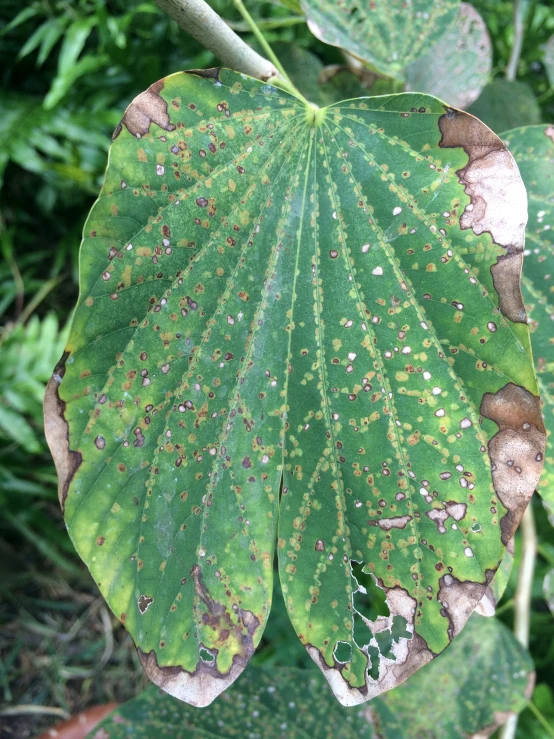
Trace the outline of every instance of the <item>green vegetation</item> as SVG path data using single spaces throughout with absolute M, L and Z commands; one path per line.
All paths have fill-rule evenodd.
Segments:
M 371 213 L 381 225 L 390 210 L 390 229 L 375 235 L 377 244 L 390 244 L 391 276 L 378 272 L 381 262 L 366 266 L 355 256 L 354 269 L 362 282 L 372 274 L 386 281 L 381 286 L 385 303 L 381 320 L 389 320 L 390 310 L 396 311 L 396 334 L 414 326 L 398 347 L 418 345 L 427 340 L 417 318 L 423 304 L 426 315 L 443 339 L 470 352 L 456 356 L 437 386 L 463 384 L 469 397 L 456 407 L 456 427 L 470 415 L 470 403 L 479 406 L 483 392 L 498 392 L 509 378 L 533 391 L 533 370 L 516 354 L 516 342 L 526 348 L 529 339 L 524 325 L 499 316 L 498 330 L 485 332 L 490 319 L 485 308 L 480 309 L 485 329 L 470 333 L 463 309 L 455 306 L 444 325 L 440 309 L 434 314 L 424 295 L 435 291 L 448 298 L 452 284 L 462 284 L 458 273 L 439 279 L 433 271 L 411 279 L 416 288 L 405 307 L 400 307 L 394 257 L 399 257 L 404 232 L 419 226 L 412 213 L 397 224 L 392 214 L 412 198 L 410 178 L 419 165 L 385 144 L 368 147 L 364 126 L 376 123 L 377 107 L 337 105 L 338 101 L 363 95 L 388 95 L 406 89 L 434 94 L 468 110 L 502 135 L 519 164 L 529 195 L 528 260 L 525 262 L 524 301 L 531 315 L 531 337 L 548 428 L 551 423 L 553 357 L 548 288 L 542 287 L 552 258 L 552 141 L 547 134 L 549 122 L 554 122 L 554 88 L 551 86 L 554 13 L 548 2 L 523 3 L 523 46 L 514 71 L 504 74 L 514 61 L 513 3 L 490 0 L 473 3 L 483 21 L 455 2 L 436 2 L 437 19 L 399 33 L 393 14 L 403 13 L 389 3 L 389 15 L 374 22 L 352 14 L 344 27 L 334 17 L 336 3 L 248 3 L 248 9 L 304 97 L 323 107 L 334 106 L 318 114 L 323 140 L 313 138 L 302 104 L 288 93 L 269 94 L 260 105 L 268 113 L 263 129 L 257 121 L 241 121 L 240 125 L 223 111 L 222 130 L 213 132 L 218 144 L 226 140 L 225 163 L 237 159 L 235 175 L 200 192 L 208 175 L 201 152 L 183 172 L 198 180 L 200 189 L 183 209 L 194 218 L 198 210 L 200 223 L 193 235 L 176 235 L 179 224 L 161 223 L 171 232 L 163 269 L 150 260 L 160 237 L 140 244 L 149 266 L 125 273 L 125 263 L 110 259 L 109 278 L 97 283 L 104 253 L 99 258 L 92 232 L 101 232 L 107 255 L 115 245 L 130 242 L 121 220 L 110 226 L 111 206 L 129 207 L 118 196 L 123 182 L 140 182 L 154 188 L 170 172 L 170 146 L 178 146 L 180 131 L 166 131 L 166 142 L 147 134 L 144 158 L 137 156 L 140 143 L 125 127 L 114 144 L 103 194 L 108 195 L 94 209 L 85 229 L 81 264 L 81 296 L 70 335 L 69 324 L 78 297 L 78 247 L 86 218 L 102 185 L 111 135 L 130 101 L 154 82 L 185 69 L 210 68 L 218 63 L 214 55 L 184 33 L 152 2 L 33 2 L 22 10 L 13 0 L 6 0 L 0 9 L 0 723 L 6 736 L 33 736 L 60 717 L 113 698 L 125 702 L 139 693 L 146 683 L 129 635 L 111 614 L 86 568 L 81 565 L 63 524 L 56 493 L 56 474 L 43 434 L 42 395 L 53 368 L 67 343 L 75 353 L 91 339 L 127 327 L 136 317 L 137 293 L 126 303 L 125 290 L 139 274 L 156 281 L 158 272 L 175 275 L 184 248 L 188 257 L 204 250 L 202 219 L 213 219 L 216 212 L 229 216 L 242 197 L 239 226 L 245 230 L 256 227 L 255 216 L 266 207 L 265 229 L 284 229 L 281 238 L 295 240 L 298 230 L 304 245 L 311 241 L 322 255 L 320 276 L 325 302 L 319 308 L 328 327 L 333 314 L 348 320 L 349 299 L 355 312 L 363 287 L 349 292 L 333 269 L 341 261 L 334 256 L 341 242 L 365 244 L 355 201 L 369 184 L 362 170 L 371 156 L 395 176 L 370 185 L 378 193 L 379 209 Z M 529 705 L 524 691 L 531 663 L 510 633 L 521 598 L 518 576 L 522 559 L 522 534 L 515 534 L 515 562 L 510 575 L 505 565 L 503 577 L 509 579 L 504 594 L 497 590 L 491 598 L 498 599 L 497 619 L 475 616 L 449 649 L 404 685 L 357 709 L 340 708 L 305 650 L 300 644 L 288 616 L 303 640 L 352 667 L 343 671 L 343 678 L 353 688 L 361 686 L 367 657 L 386 655 L 400 639 L 407 621 L 395 623 L 362 653 L 359 648 L 364 621 L 353 621 L 353 629 L 344 627 L 352 593 L 355 607 L 371 619 L 389 614 L 369 572 L 377 575 L 385 586 L 400 583 L 417 597 L 411 569 L 391 551 L 392 572 L 380 557 L 366 570 L 356 564 L 372 558 L 364 551 L 368 531 L 347 552 L 328 541 L 341 536 L 345 525 L 360 531 L 381 513 L 367 506 L 358 521 L 350 507 L 347 520 L 337 517 L 334 496 L 315 496 L 310 521 L 317 521 L 318 510 L 322 512 L 314 540 L 311 531 L 301 552 L 309 569 L 308 586 L 293 568 L 300 568 L 298 514 L 300 503 L 282 504 L 279 536 L 287 545 L 281 547 L 281 581 L 285 584 L 286 611 L 276 565 L 273 567 L 277 498 L 281 470 L 276 453 L 283 438 L 279 424 L 266 422 L 262 441 L 247 449 L 244 433 L 229 431 L 229 456 L 237 456 L 239 472 L 232 483 L 240 488 L 250 485 L 249 477 L 263 473 L 266 500 L 242 515 L 256 531 L 232 533 L 240 525 L 231 521 L 229 509 L 210 511 L 210 522 L 218 523 L 213 540 L 190 532 L 202 522 L 195 516 L 181 552 L 189 573 L 200 546 L 216 559 L 219 574 L 183 584 L 183 604 L 174 611 L 180 618 L 162 628 L 157 610 L 159 602 L 170 611 L 175 594 L 162 591 L 151 607 L 148 587 L 181 579 L 174 557 L 163 556 L 161 540 L 180 540 L 178 516 L 162 496 L 155 496 L 148 514 L 156 523 L 157 556 L 149 558 L 139 577 L 144 615 L 127 613 L 127 628 L 143 651 L 158 650 L 177 630 L 191 631 L 195 617 L 185 588 L 205 588 L 217 599 L 218 588 L 228 588 L 234 571 L 223 559 L 232 551 L 234 569 L 242 556 L 248 559 L 253 596 L 242 608 L 252 613 L 259 625 L 252 646 L 259 644 L 246 674 L 204 712 L 159 696 L 154 688 L 122 710 L 128 720 L 148 710 L 148 700 L 160 709 L 166 705 L 188 721 L 216 721 L 220 704 L 231 717 L 239 695 L 247 706 L 281 676 L 305 704 L 300 714 L 316 722 L 320 711 L 326 723 L 367 720 L 368 714 L 358 713 L 370 706 L 373 719 L 385 738 L 418 736 L 435 719 L 442 706 L 429 704 L 416 725 L 403 735 L 422 694 L 432 695 L 435 680 L 444 685 L 443 702 L 456 707 L 439 725 L 436 736 L 454 738 L 496 726 L 496 714 L 507 711 L 520 712 L 517 736 L 554 736 L 554 640 L 552 638 L 552 572 L 554 567 L 554 535 L 541 499 L 534 495 L 532 505 L 539 542 L 531 591 L 529 652 L 536 671 L 536 687 Z M 95 489 L 91 483 L 103 455 L 131 425 L 147 441 L 116 461 L 125 471 L 113 474 L 114 487 L 121 484 L 117 477 L 136 467 L 133 486 L 126 488 L 130 501 L 144 494 L 150 470 L 140 471 L 162 417 L 121 418 L 114 406 L 87 430 L 86 460 L 69 493 L 66 511 L 72 537 L 110 606 L 121 617 L 123 605 L 133 598 L 135 579 L 129 575 L 114 577 L 115 589 L 106 578 L 113 577 L 109 554 L 113 554 L 107 530 L 138 539 L 134 519 L 119 520 L 107 491 L 89 497 L 93 509 L 75 505 L 74 488 Z M 332 464 L 320 464 L 332 450 L 317 449 L 317 438 L 352 432 L 335 421 L 318 417 L 320 399 L 309 408 L 314 357 L 326 341 L 329 353 L 359 355 L 363 336 L 341 349 L 335 342 L 343 337 L 300 330 L 290 333 L 290 356 L 299 356 L 295 368 L 309 382 L 296 384 L 290 379 L 290 435 L 297 451 L 296 479 L 303 472 L 331 491 L 335 483 L 349 489 L 355 500 L 357 479 L 348 480 Z M 241 296 L 221 296 L 236 254 L 207 256 L 211 293 L 202 289 L 188 295 L 189 304 L 178 305 L 191 316 L 182 338 L 200 340 L 207 321 L 198 314 L 222 311 L 227 317 L 219 335 L 208 341 L 205 360 L 193 372 L 214 381 L 211 359 L 222 346 L 238 360 L 252 321 L 261 319 L 259 297 L 247 300 L 251 285 L 264 281 L 266 265 L 260 260 L 236 290 Z M 379 100 L 380 112 L 394 110 L 399 122 L 392 130 L 383 122 L 387 135 L 408 139 L 417 151 L 429 151 L 440 167 L 439 120 L 443 106 L 428 96 L 392 97 Z M 497 516 L 485 521 L 489 500 L 483 499 L 473 521 L 468 520 L 465 546 L 475 556 L 459 558 L 455 546 L 449 543 L 441 557 L 459 579 L 482 580 L 485 570 L 495 569 L 502 550 Z M 129 344 L 128 330 L 67 366 L 65 381 L 73 375 L 71 392 L 63 388 L 71 419 L 70 434 L 79 435 L 85 430 L 91 400 L 100 394 L 104 381 L 76 401 L 74 395 L 90 386 L 84 369 L 93 375 L 112 371 L 113 357 Z M 307 251 L 298 250 L 298 285 L 295 284 L 295 264 L 286 265 L 278 278 L 288 305 L 275 303 L 261 350 L 252 344 L 252 360 L 276 359 L 288 334 L 284 330 L 293 289 L 299 291 L 305 316 L 313 313 L 312 260 Z M 164 400 L 156 395 L 157 378 L 171 377 L 173 393 L 188 390 L 177 364 L 189 357 L 163 348 L 147 336 L 148 374 L 139 376 L 138 390 L 142 406 L 161 407 Z M 181 112 L 171 112 L 187 128 L 205 108 L 217 107 L 219 91 L 212 80 L 175 74 L 162 94 L 169 106 L 174 98 L 182 99 Z M 456 220 L 442 225 L 454 243 L 456 257 L 479 269 L 490 294 L 495 292 L 488 268 L 503 251 L 486 236 L 473 240 L 483 246 L 478 262 L 471 264 L 475 250 Z M 454 172 L 465 164 L 462 149 L 448 148 L 452 171 L 432 206 L 433 191 L 419 202 L 421 220 L 451 211 L 453 201 L 470 202 Z M 346 586 L 339 577 L 317 606 L 318 594 L 309 589 L 323 553 L 351 561 L 340 571 L 349 574 Z M 448 644 L 447 620 L 426 606 L 416 629 L 438 653 Z M 401 367 L 390 367 L 390 391 L 405 420 L 416 414 L 405 405 L 405 397 L 427 397 L 422 389 L 414 396 Z M 204 663 L 216 661 L 219 669 L 239 651 L 239 637 L 228 653 L 207 627 L 200 638 Z M 239 11 L 223 0 L 214 1 L 211 6 L 264 56 Z M 264 86 L 225 72 L 224 87 L 240 84 L 233 99 L 241 110 L 248 108 L 247 97 Z M 196 668 L 196 641 L 184 641 L 182 652 L 174 651 L 164 663 Z M 255 397 L 267 392 L 255 382 L 227 398 L 230 412 L 242 403 L 252 406 Z M 353 434 L 344 443 L 344 458 L 366 446 L 370 450 L 387 438 L 387 428 L 362 442 Z M 253 182 L 248 168 L 277 181 L 276 191 L 269 206 Z M 195 449 L 211 465 L 209 424 L 199 424 Z M 539 491 L 553 510 L 551 445 Z M 142 199 L 128 215 L 146 226 L 148 215 L 155 213 L 156 199 Z M 250 140 L 279 128 L 281 139 L 250 156 Z M 283 700 L 273 707 L 269 703 L 263 709 L 280 719 L 272 736 L 281 736 L 279 726 L 293 719 Z M 478 314 L 480 299 L 472 282 L 455 299 Z M 338 366 L 363 392 L 365 371 L 357 371 L 355 359 Z M 442 520 L 428 517 L 425 528 L 427 539 L 437 548 Z M 217 383 L 231 388 L 236 368 L 224 358 Z M 502 371 L 502 380 L 494 373 L 481 373 L 477 380 L 470 354 Z M 391 540 L 385 527 L 369 528 L 369 538 L 385 550 Z M 189 488 L 188 510 L 201 505 L 206 483 Z M 424 109 L 426 125 L 399 117 L 411 113 L 410 98 Z M 378 482 L 389 506 L 398 488 L 387 477 Z M 299 724 L 298 736 L 326 736 L 317 724 Z M 203 418 L 214 403 L 220 413 L 221 401 L 208 398 L 205 406 L 188 408 L 188 418 L 200 411 Z M 277 403 L 268 396 L 259 403 L 267 417 L 277 417 Z M 429 403 L 426 433 L 431 438 L 439 406 Z M 319 235 L 313 231 L 317 183 L 322 217 Z M 284 223 L 281 207 L 305 215 L 305 221 Z M 339 416 L 347 415 L 352 403 L 347 392 L 334 410 Z M 162 333 L 171 333 L 169 310 L 157 313 Z M 329 152 L 332 145 L 349 151 L 348 167 Z M 452 505 L 463 501 L 455 484 L 444 493 Z M 492 421 L 483 422 L 483 444 L 496 433 Z M 238 629 L 246 624 L 237 619 L 231 607 L 224 618 Z M 224 337 L 235 328 L 235 315 L 244 314 L 244 323 L 236 321 L 239 332 L 230 341 Z M 309 670 L 311 692 L 304 695 L 302 669 Z M 410 511 L 399 505 L 393 516 L 404 517 L 411 528 Z M 403 257 L 402 270 L 413 269 L 417 256 Z M 355 45 L 349 45 L 349 23 L 356 18 Z M 191 149 L 206 152 L 200 137 L 190 139 Z M 434 595 L 440 587 L 439 572 L 424 584 L 432 584 Z M 154 485 L 171 485 L 166 468 Z M 120 387 L 131 364 L 115 372 Z M 322 626 L 339 635 L 330 646 Z M 155 295 L 159 304 L 164 292 L 151 291 L 150 282 L 142 292 Z M 501 667 L 489 674 L 498 655 L 506 655 Z M 99 510 L 104 528 L 89 525 Z M 303 603 L 315 597 L 309 621 Z M 464 653 L 474 655 L 458 675 Z M 378 34 L 380 43 L 367 45 L 370 32 Z M 405 530 L 392 527 L 393 545 Z M 410 53 L 395 50 L 401 36 Z M 469 445 L 469 431 L 465 441 L 451 439 L 448 444 Z M 390 452 L 382 454 L 389 467 L 395 464 Z M 486 642 L 488 651 L 477 653 L 475 645 Z M 297 118 L 287 118 L 282 111 L 287 106 Z M 344 55 L 341 46 L 365 62 Z M 92 296 L 96 301 L 92 310 L 84 304 Z M 202 471 L 195 455 L 193 474 Z M 273 588 L 273 606 L 264 632 Z M 199 604 L 209 614 L 207 597 Z M 173 238 L 195 243 L 174 245 Z M 175 520 L 177 528 L 158 524 Z M 460 58 L 444 53 L 450 46 Z M 472 608 L 483 592 L 473 594 Z M 339 213 L 327 222 L 325 213 Z M 432 510 L 441 511 L 439 503 L 431 503 Z M 143 635 L 146 618 L 150 636 Z

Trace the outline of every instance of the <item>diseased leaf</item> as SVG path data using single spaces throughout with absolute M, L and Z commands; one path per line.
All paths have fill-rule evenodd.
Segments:
M 458 108 L 466 108 L 476 100 L 488 81 L 492 66 L 492 46 L 486 26 L 482 18 L 472 5 L 463 2 L 460 6 L 454 23 L 426 54 L 408 65 L 405 74 L 407 82 L 406 89 L 431 94 Z
M 538 124 L 541 119 L 540 108 L 532 90 L 527 84 L 517 81 L 511 81 L 501 78 L 496 78 L 486 86 L 477 100 L 468 108 L 468 112 L 479 118 L 498 134 L 521 124 L 528 125 Z
M 470 736 L 487 736 L 510 715 L 523 709 L 527 701 L 525 696 L 533 682 L 533 665 L 527 652 L 520 646 L 509 629 L 496 619 L 484 619 L 474 615 L 461 635 L 447 651 L 404 685 L 371 702 L 367 707 L 350 709 L 328 700 L 328 689 L 322 677 L 312 671 L 282 668 L 267 669 L 250 667 L 240 679 L 208 708 L 200 709 L 184 705 L 152 687 L 118 708 L 89 735 L 90 739 L 124 739 L 128 737 L 179 736 L 178 732 L 186 728 L 186 736 L 247 737 L 269 739 L 309 738 L 322 739 L 355 739 L 359 737 L 389 739 L 459 739 Z
M 359 703 L 397 685 L 447 647 L 481 599 L 533 491 L 542 465 L 544 435 L 519 284 L 526 214 L 524 189 L 515 164 L 499 139 L 475 119 L 426 96 L 411 94 L 360 99 L 318 110 L 275 88 L 224 69 L 171 75 L 134 100 L 117 130 L 103 189 L 85 227 L 81 254 L 80 297 L 66 351 L 49 385 L 45 404 L 47 434 L 60 477 L 59 493 L 70 535 L 109 603 L 133 636 L 149 677 L 168 692 L 196 705 L 207 705 L 240 674 L 261 638 L 270 606 L 277 521 L 280 575 L 289 615 L 301 639 L 344 704 Z
M 376 730 L 387 739 L 462 739 L 468 737 L 488 737 L 512 715 L 520 712 L 526 705 L 532 691 L 534 682 L 533 664 L 529 655 L 506 626 L 496 618 L 486 619 L 473 614 L 464 631 L 443 655 L 411 678 L 406 684 L 369 704 L 374 709 Z
M 551 294 L 554 283 L 554 125 L 542 125 L 514 129 L 501 135 L 517 162 L 527 190 L 529 215 L 526 231 L 526 247 L 522 283 L 522 290 L 529 321 L 534 359 L 547 435 L 547 445 L 544 469 L 538 485 L 538 491 L 552 509 L 554 502 L 554 347 L 552 343 L 554 310 L 554 299 Z
M 431 45 L 443 35 L 454 21 L 460 4 L 458 0 L 414 0 L 407 5 L 404 0 L 377 0 L 373 2 L 354 0 L 344 0 L 337 2 L 330 0 L 301 0 L 302 9 L 306 15 L 309 28 L 316 37 L 325 43 L 342 48 L 386 74 L 400 79 L 404 79 L 404 69 L 409 63 L 425 54 Z

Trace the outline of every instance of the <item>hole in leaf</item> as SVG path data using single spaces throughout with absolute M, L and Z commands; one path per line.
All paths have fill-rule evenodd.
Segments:
M 367 649 L 371 662 L 368 673 L 373 679 L 377 679 L 379 675 L 379 662 L 380 656 L 395 661 L 396 657 L 392 650 L 393 643 L 398 643 L 400 638 L 412 639 L 412 635 L 407 629 L 408 622 L 403 616 L 395 615 L 392 621 L 392 626 L 390 630 L 385 630 L 374 635 L 379 647 L 371 646 Z
M 400 638 L 412 639 L 412 633 L 407 630 L 408 620 L 402 616 L 396 615 L 393 619 L 391 634 L 394 642 L 398 642 Z
M 367 650 L 368 655 L 370 659 L 370 663 L 368 669 L 368 674 L 372 679 L 377 680 L 379 676 L 379 672 L 380 652 L 378 647 L 373 646 L 369 646 Z
M 355 611 L 354 615 L 353 636 L 355 642 L 360 649 L 368 645 L 372 636 L 371 631 L 358 612 Z
M 379 676 L 379 664 L 381 656 L 391 660 L 397 659 L 392 650 L 393 645 L 398 642 L 400 638 L 411 639 L 412 635 L 407 629 L 408 621 L 402 616 L 395 614 L 392 618 L 391 628 L 378 631 L 374 636 L 366 621 L 376 622 L 379 617 L 389 617 L 390 613 L 386 600 L 386 592 L 378 586 L 375 578 L 372 574 L 365 571 L 363 563 L 351 560 L 351 569 L 353 581 L 353 600 L 354 604 L 353 637 L 357 646 L 368 654 L 369 659 L 368 674 L 372 679 L 377 680 Z
M 370 621 L 374 621 L 380 616 L 388 616 L 390 612 L 386 603 L 386 595 L 383 589 L 377 585 L 375 577 L 371 574 L 364 571 L 364 564 L 351 560 L 352 575 L 355 580 L 353 584 L 353 590 L 356 590 L 353 595 L 354 605 L 355 610 Z
M 346 663 L 351 661 L 352 652 L 352 648 L 351 644 L 343 641 L 339 641 L 336 645 L 333 654 L 336 661 L 342 663 Z
M 376 638 L 380 652 L 383 656 L 389 659 L 395 660 L 396 658 L 392 651 L 391 652 L 393 644 L 398 642 L 401 637 L 408 639 L 412 639 L 412 634 L 407 631 L 407 621 L 403 616 L 394 615 L 392 622 L 392 626 L 391 630 L 387 630 L 377 633 Z
M 212 663 L 215 659 L 214 655 L 204 648 L 200 648 L 199 652 L 200 656 L 201 659 L 205 662 Z

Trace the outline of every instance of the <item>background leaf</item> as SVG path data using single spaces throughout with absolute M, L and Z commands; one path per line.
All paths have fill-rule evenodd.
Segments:
M 405 73 L 407 90 L 429 93 L 445 101 L 454 107 L 465 109 L 477 99 L 488 81 L 492 65 L 492 46 L 485 23 L 477 11 L 469 3 L 461 3 L 455 21 L 427 53 L 408 65 Z
M 346 709 L 329 699 L 327 687 L 322 677 L 315 672 L 282 668 L 264 669 L 250 667 L 237 683 L 206 709 L 196 709 L 182 704 L 152 687 L 119 708 L 89 735 L 90 739 L 105 736 L 114 739 L 150 737 L 161 731 L 177 737 L 184 728 L 187 736 L 214 735 L 222 738 L 244 736 L 272 739 L 340 737 L 346 739 L 361 737 L 388 739 L 456 739 L 466 736 L 488 735 L 501 720 L 523 708 L 526 702 L 525 695 L 532 680 L 532 661 L 505 626 L 496 620 L 473 616 L 462 634 L 447 651 L 404 685 L 373 701 L 367 707 Z
M 468 108 L 468 112 L 474 115 L 485 123 L 494 131 L 499 134 L 512 128 L 516 125 L 530 125 L 540 123 L 540 109 L 531 89 L 527 84 L 517 81 L 509 81 L 500 77 L 495 79 L 485 87 L 478 99 Z
M 59 71 L 57 76 L 53 81 L 51 88 L 44 100 L 43 105 L 46 110 L 54 108 L 65 96 L 79 77 L 97 72 L 105 66 L 107 62 L 107 57 L 102 55 L 85 55 L 71 66 L 65 67 Z
M 69 72 L 76 63 L 85 45 L 86 41 L 97 21 L 95 16 L 88 17 L 79 19 L 70 24 L 64 37 L 58 60 L 58 74 L 63 76 Z
M 458 739 L 462 737 L 490 736 L 509 716 L 520 712 L 525 706 L 533 686 L 534 677 L 533 664 L 527 652 L 517 641 L 510 630 L 495 618 L 486 619 L 474 614 L 462 633 L 446 652 L 411 678 L 409 682 L 371 703 L 376 715 L 376 725 L 385 738 L 398 739 Z
M 459 7 L 459 0 L 415 0 L 407 6 L 402 0 L 380 0 L 371 3 L 348 0 L 338 3 L 327 0 L 302 0 L 301 4 L 307 18 L 309 28 L 315 36 L 326 43 L 346 50 L 384 74 L 402 79 L 404 69 L 408 63 L 425 54 L 433 43 L 438 40 L 454 21 Z
M 249 667 L 243 677 L 227 692 L 222 695 L 208 708 L 198 709 L 181 703 L 152 687 L 119 708 L 88 736 L 92 739 L 103 731 L 112 739 L 123 739 L 131 734 L 138 739 L 149 738 L 160 732 L 171 732 L 171 736 L 216 736 L 222 739 L 229 737 L 263 737 L 267 739 L 307 739 L 312 736 L 321 739 L 333 739 L 338 736 L 345 739 L 373 739 L 375 735 L 370 722 L 367 708 L 348 710 L 331 700 L 325 680 L 315 672 L 282 668 L 268 669 Z

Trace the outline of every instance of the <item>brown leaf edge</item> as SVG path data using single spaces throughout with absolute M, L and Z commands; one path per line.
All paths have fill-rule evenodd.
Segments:
M 82 461 L 82 454 L 78 451 L 69 450 L 69 429 L 65 417 L 66 403 L 59 396 L 59 386 L 65 373 L 65 363 L 70 353 L 64 352 L 54 371 L 47 385 L 43 402 L 44 420 L 44 430 L 47 443 L 54 461 L 58 478 L 58 498 L 62 512 L 64 512 L 65 502 L 70 484 Z

